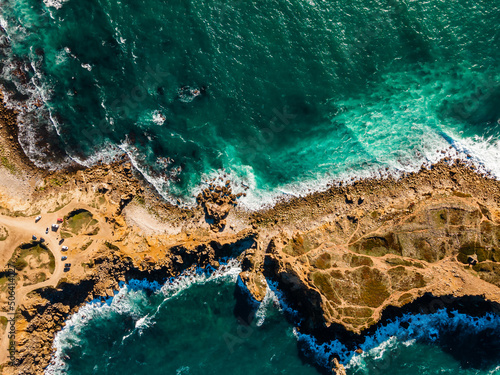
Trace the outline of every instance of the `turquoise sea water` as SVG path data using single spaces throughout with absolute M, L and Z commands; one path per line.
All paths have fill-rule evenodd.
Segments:
M 253 320 L 248 314 L 235 310 L 235 283 L 239 268 L 230 268 L 225 272 L 218 272 L 210 276 L 192 275 L 165 285 L 163 289 L 148 296 L 142 288 L 124 287 L 110 304 L 102 307 L 87 306 L 71 319 L 65 331 L 59 335 L 57 342 L 59 349 L 56 356 L 56 362 L 47 371 L 51 374 L 219 374 L 223 373 L 242 374 L 284 374 L 299 371 L 305 375 L 318 373 L 313 367 L 301 361 L 297 355 L 298 349 L 292 328 L 274 305 L 276 301 L 269 297 Z
M 52 363 L 46 371 L 47 375 L 64 374 L 74 375 L 93 374 L 266 374 L 310 375 L 328 373 L 328 361 L 333 354 L 338 355 L 346 366 L 349 374 L 406 374 L 449 374 L 472 375 L 500 374 L 500 317 L 474 318 L 441 310 L 429 315 L 408 315 L 386 324 L 359 346 L 365 351 L 361 355 L 347 350 L 345 344 L 337 340 L 319 345 L 311 338 L 297 332 L 284 316 L 286 310 L 275 294 L 269 293 L 254 314 L 250 315 L 236 305 L 234 295 L 238 293 L 237 275 L 240 269 L 234 266 L 212 274 L 190 274 L 170 282 L 152 292 L 147 281 L 139 282 L 123 287 L 113 299 L 104 304 L 100 303 L 86 306 L 71 318 L 55 342 L 57 351 Z
M 282 195 L 298 195 L 322 188 L 332 181 L 413 171 L 448 155 L 468 160 L 500 178 L 500 49 L 500 1 L 324 0 L 206 0 L 0 0 L 0 35 L 1 81 L 10 104 L 20 110 L 20 141 L 27 153 L 37 165 L 55 168 L 74 161 L 88 166 L 126 152 L 140 172 L 169 200 L 190 205 L 204 180 L 225 173 L 231 177 L 236 191 L 250 187 L 240 204 L 253 210 Z M 500 362 L 489 350 L 479 364 L 460 354 L 466 351 L 440 338 L 450 332 L 472 332 L 472 337 L 461 337 L 460 342 L 485 342 L 497 348 L 494 337 L 500 333 L 495 318 L 490 326 L 466 317 L 447 320 L 444 315 L 432 316 L 418 327 L 422 337 L 393 325 L 367 343 L 362 357 L 343 352 L 343 343 L 332 342 L 329 351 L 297 333 L 270 299 L 247 333 L 234 312 L 234 276 L 181 287 L 178 294 L 152 293 L 124 288 L 108 307 L 89 306 L 73 317 L 56 342 L 59 352 L 47 372 L 62 374 L 196 374 L 209 373 L 316 374 L 310 363 L 322 364 L 332 352 L 340 353 L 351 374 L 494 374 Z M 227 337 L 234 346 L 229 351 Z
M 2 2 L 2 24 L 10 44 L 5 61 L 17 57 L 23 64 L 7 63 L 2 74 L 8 81 L 29 81 L 32 99 L 21 136 L 25 149 L 37 163 L 56 166 L 62 156 L 87 164 L 126 151 L 146 177 L 168 198 L 190 203 L 201 181 L 224 172 L 252 188 L 241 204 L 254 208 L 284 194 L 295 195 L 322 188 L 332 180 L 413 170 L 445 156 L 440 152 L 469 154 L 473 161 L 498 175 L 500 99 L 499 83 L 499 0 L 412 1 L 380 0 L 347 1 L 263 0 L 244 1 L 132 0 L 19 0 Z M 21 65 L 28 71 L 24 76 L 18 72 Z M 36 107 L 43 103 L 45 114 Z

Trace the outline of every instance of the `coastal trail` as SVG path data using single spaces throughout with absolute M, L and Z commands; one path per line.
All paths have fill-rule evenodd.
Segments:
M 10 260 L 16 248 L 23 243 L 29 243 L 34 235 L 37 239 L 44 238 L 45 240 L 44 244 L 54 256 L 55 260 L 55 267 L 53 272 L 47 280 L 30 285 L 20 287 L 16 284 L 15 297 L 15 303 L 14 312 L 23 303 L 27 295 L 35 290 L 46 287 L 56 287 L 65 274 L 64 269 L 64 263 L 72 261 L 68 258 L 66 261 L 60 260 L 64 254 L 61 249 L 63 244 L 58 243 L 61 239 L 60 227 L 56 232 L 52 231 L 51 226 L 57 222 L 57 218 L 66 216 L 75 209 L 85 209 L 91 212 L 96 210 L 80 202 L 73 201 L 57 212 L 47 213 L 42 213 L 42 218 L 37 222 L 35 222 L 35 216 L 27 217 L 17 217 L 0 214 L 0 225 L 6 228 L 8 232 L 8 236 L 5 240 L 0 242 L 0 264 L 6 269 L 8 261 Z M 8 359 L 8 350 L 9 344 L 8 333 L 10 324 L 8 324 L 0 340 L 0 363 L 5 363 Z M 107 226 L 100 222 L 100 233 L 96 237 L 106 238 L 110 235 L 110 230 Z M 64 240 L 64 245 L 71 247 L 71 245 L 77 245 L 77 238 L 72 238 Z M 0 315 L 8 319 L 14 317 L 2 308 Z M 49 233 L 45 234 L 46 228 L 49 228 Z

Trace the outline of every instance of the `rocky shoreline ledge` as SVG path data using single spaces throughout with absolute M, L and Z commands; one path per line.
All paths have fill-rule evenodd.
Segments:
M 480 174 L 462 162 L 446 160 L 396 180 L 392 179 L 355 181 L 348 185 L 332 187 L 327 191 L 281 202 L 269 209 L 253 212 L 240 209 L 228 181 L 216 181 L 198 197 L 198 207 L 183 209 L 164 202 L 133 168 L 126 158 L 113 164 L 51 172 L 37 169 L 24 155 L 16 139 L 15 114 L 3 107 L 0 111 L 0 140 L 3 180 L 0 186 L 0 226 L 5 227 L 8 235 L 0 244 L 2 265 L 6 265 L 17 246 L 29 242 L 35 216 L 40 215 L 49 223 L 60 217 L 64 219 L 61 230 L 48 239 L 48 249 L 58 256 L 59 237 L 69 246 L 68 256 L 73 262 L 71 272 L 62 273 L 63 265 L 57 256 L 54 270 L 44 282 L 36 283 L 32 280 L 36 267 L 25 272 L 25 281 L 19 281 L 16 326 L 17 350 L 16 367 L 9 366 L 5 359 L 2 374 L 41 374 L 51 360 L 53 339 L 68 317 L 90 300 L 112 296 L 121 281 L 144 278 L 161 281 L 194 267 L 218 266 L 221 258 L 229 256 L 238 258 L 242 265 L 241 280 L 255 301 L 263 301 L 268 280 L 276 281 L 286 300 L 302 317 L 301 332 L 312 334 L 322 342 L 340 336 L 355 349 L 362 338 L 393 317 L 406 312 L 428 312 L 442 306 L 478 315 L 497 311 L 500 297 L 500 182 Z M 0 305 L 6 302 L 2 295 Z

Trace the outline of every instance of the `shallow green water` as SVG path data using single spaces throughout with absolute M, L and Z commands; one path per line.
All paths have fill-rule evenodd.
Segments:
M 225 172 L 252 189 L 242 203 L 254 208 L 281 194 L 299 194 L 325 187 L 328 181 L 376 174 L 418 169 L 422 163 L 433 162 L 445 155 L 439 151 L 468 153 L 476 163 L 499 175 L 499 57 L 499 1 L 412 1 L 378 0 L 321 2 L 296 0 L 255 1 L 115 0 L 21 0 L 4 3 L 1 15 L 15 55 L 31 64 L 37 73 L 32 81 L 43 96 L 51 117 L 45 119 L 48 129 L 28 122 L 22 135 L 27 151 L 40 163 L 55 164 L 54 153 L 44 151 L 49 133 L 73 159 L 88 163 L 126 150 L 139 168 L 167 198 L 179 197 L 190 203 L 201 180 Z M 15 72 L 7 67 L 3 75 L 11 80 Z

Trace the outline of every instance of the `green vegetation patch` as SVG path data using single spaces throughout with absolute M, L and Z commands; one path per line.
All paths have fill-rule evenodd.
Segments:
M 336 304 L 340 304 L 341 302 L 330 281 L 330 277 L 328 275 L 321 272 L 315 272 L 311 274 L 311 279 L 313 283 L 318 289 L 322 295 L 326 297 L 331 303 Z
M 402 266 L 398 266 L 394 268 L 391 268 L 388 272 L 391 282 L 393 289 L 399 291 L 407 291 L 416 288 L 423 288 L 426 284 L 423 275 L 413 270 L 409 270 Z
M 82 252 L 86 250 L 93 242 L 93 240 L 91 240 L 89 241 L 82 246 L 81 249 Z
M 311 260 L 311 264 L 315 267 L 319 269 L 327 269 L 337 265 L 332 265 L 332 259 L 331 254 L 330 254 L 326 252 L 318 256 L 314 259 Z
M 486 262 L 484 263 L 479 263 L 473 266 L 473 270 L 477 272 L 479 277 L 485 281 L 497 286 L 500 287 L 500 264 L 494 263 Z
M 467 226 L 475 225 L 482 216 L 480 210 L 475 210 L 471 211 L 460 208 L 449 208 L 448 210 L 449 220 L 449 224 L 457 226 L 458 225 L 469 225 Z
M 373 310 L 369 308 L 363 307 L 348 307 L 344 308 L 341 308 L 339 312 L 343 315 L 346 316 L 356 318 L 368 318 L 372 316 L 373 312 Z
M 21 271 L 25 270 L 28 265 L 28 259 L 30 257 L 40 264 L 40 267 L 48 267 L 49 272 L 52 274 L 55 268 L 55 258 L 51 251 L 44 245 L 39 243 L 34 242 L 20 245 L 15 251 L 9 262 L 13 263 L 17 271 Z M 44 254 L 48 254 L 48 262 L 43 260 Z
M 359 244 L 350 246 L 350 250 L 363 254 L 367 255 L 380 257 L 390 253 L 398 255 L 401 255 L 401 251 L 396 239 L 392 233 L 384 237 L 380 236 L 371 237 L 361 240 Z
M 25 275 L 23 278 L 24 279 L 23 284 L 24 286 L 28 285 L 32 285 L 37 284 L 43 282 L 47 280 L 47 276 L 45 272 L 37 272 L 32 279 L 28 279 Z
M 97 201 L 97 202 L 99 205 L 100 206 L 104 205 L 106 202 L 106 198 L 104 196 L 100 196 Z
M 362 267 L 351 271 L 346 272 L 346 278 L 350 281 L 348 290 L 339 291 L 345 300 L 354 305 L 373 307 L 374 308 L 380 306 L 390 295 L 388 286 L 388 281 L 382 272 L 376 269 L 373 269 L 367 266 Z M 352 286 L 356 284 L 356 288 Z
M 436 210 L 432 210 L 431 212 L 431 216 L 434 223 L 438 227 L 442 227 L 448 223 L 448 213 L 447 209 L 442 209 Z
M 303 255 L 309 252 L 313 247 L 310 240 L 308 236 L 304 236 L 297 234 L 292 238 L 291 242 L 284 247 L 283 251 L 287 254 L 293 256 L 298 256 Z
M 461 246 L 458 253 L 457 258 L 458 261 L 464 264 L 468 264 L 468 258 L 476 254 L 478 262 L 483 262 L 487 260 L 493 260 L 493 252 L 482 247 L 480 243 L 476 242 L 470 242 Z M 494 257 L 499 257 L 496 253 Z
M 488 221 L 483 221 L 480 228 L 481 236 L 481 244 L 486 247 L 490 247 L 494 249 L 500 249 L 500 226 L 492 223 Z M 495 261 L 499 261 L 500 259 L 495 259 Z
M 0 161 L 3 167 L 8 170 L 11 174 L 16 174 L 18 171 L 16 167 L 9 159 L 9 158 L 4 155 L 4 151 L 3 148 L 0 148 L 0 153 L 2 154 L 0 157 Z
M 0 316 L 0 333 L 3 334 L 6 330 L 8 325 L 8 321 L 7 317 L 3 316 Z
M 373 266 L 373 262 L 371 258 L 364 256 L 360 256 L 352 254 L 346 254 L 344 257 L 347 263 L 348 262 L 349 263 L 351 267 L 369 266 Z
M 98 233 L 98 221 L 94 219 L 92 213 L 86 210 L 82 209 L 78 209 L 71 212 L 65 217 L 63 226 L 62 231 L 69 232 L 75 234 L 79 234 L 88 231 L 90 235 Z
M 8 237 L 9 234 L 7 228 L 3 226 L 0 226 L 0 241 L 5 241 Z
M 49 185 L 49 186 L 58 187 L 63 186 L 65 183 L 66 182 L 62 179 L 55 178 L 51 178 L 45 183 Z
M 61 238 L 64 239 L 69 238 L 74 236 L 69 232 L 65 231 L 61 231 L 60 234 L 61 234 Z
M 417 262 L 406 260 L 402 258 L 396 257 L 389 257 L 384 261 L 388 264 L 392 266 L 402 266 L 409 267 L 411 266 L 419 268 L 425 268 L 423 264 L 419 262 Z
M 455 196 L 463 198 L 468 198 L 472 197 L 472 195 L 467 193 L 465 193 L 458 191 L 454 191 L 451 193 Z
M 6 272 L 2 272 L 1 274 L 0 272 L 0 291 L 7 293 L 9 288 L 9 280 L 8 276 Z M 18 277 L 16 274 L 14 284 L 17 284 L 18 278 Z
M 105 246 L 111 250 L 119 251 L 120 250 L 119 247 L 107 241 L 104 244 Z
M 415 256 L 419 259 L 424 260 L 429 263 L 433 263 L 443 259 L 446 255 L 446 245 L 443 241 L 440 246 L 432 246 L 426 239 L 422 238 L 417 238 L 413 244 L 415 248 L 416 252 Z
M 404 293 L 399 297 L 398 302 L 402 304 L 406 304 L 412 301 L 413 299 L 413 295 L 410 293 Z

